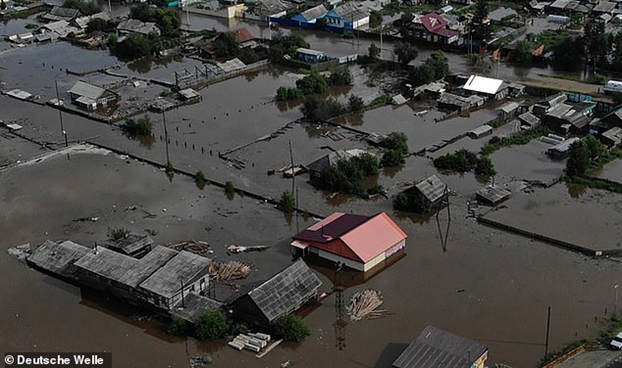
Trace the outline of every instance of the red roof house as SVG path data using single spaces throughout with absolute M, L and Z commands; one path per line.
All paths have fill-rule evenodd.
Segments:
M 414 18 L 406 35 L 419 39 L 434 43 L 451 44 L 457 41 L 459 37 L 459 32 L 456 31 L 449 28 L 447 21 L 437 13 L 429 13 Z
M 317 254 L 321 258 L 336 262 L 340 261 L 347 266 L 360 271 L 366 271 L 379 264 L 404 248 L 407 236 L 387 214 L 382 212 L 372 216 L 368 216 L 336 212 L 306 229 L 292 238 L 291 246 L 303 251 L 303 255 L 311 253 Z

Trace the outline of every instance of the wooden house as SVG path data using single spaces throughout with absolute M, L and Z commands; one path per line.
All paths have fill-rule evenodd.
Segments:
M 266 281 L 256 286 L 228 303 L 227 307 L 233 318 L 241 320 L 259 326 L 266 327 L 279 318 L 295 311 L 304 304 L 315 299 L 322 282 L 317 276 L 306 264 L 301 258 Z

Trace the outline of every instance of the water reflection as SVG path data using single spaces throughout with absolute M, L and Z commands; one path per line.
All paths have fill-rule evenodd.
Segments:
M 389 167 L 383 167 L 383 172 L 384 176 L 391 178 L 392 178 L 404 168 L 404 164 L 400 164 L 400 165 Z

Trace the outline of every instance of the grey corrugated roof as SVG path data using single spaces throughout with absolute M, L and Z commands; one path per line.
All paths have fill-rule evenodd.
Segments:
M 500 110 L 507 114 L 508 114 L 518 109 L 519 105 L 518 103 L 514 102 L 508 102 L 503 105 L 497 108 L 497 110 Z
M 76 95 L 82 96 L 95 101 L 101 97 L 105 93 L 105 89 L 97 86 L 86 83 L 82 81 L 78 81 L 70 90 L 69 92 Z
M 117 25 L 116 30 L 147 35 L 153 32 L 159 32 L 158 26 L 153 22 L 143 22 L 139 20 L 135 19 L 127 19 L 122 21 Z
M 176 256 L 178 251 L 161 246 L 157 246 L 137 262 L 136 266 L 127 271 L 120 279 L 119 281 L 134 288 L 135 288 L 143 281 L 161 267 L 165 265 L 169 260 Z
M 139 263 L 139 260 L 131 257 L 108 249 L 97 245 L 96 251 L 91 251 L 75 262 L 75 266 L 91 272 L 111 280 L 122 283 L 126 274 Z
M 310 269 L 302 259 L 299 259 L 288 267 L 262 284 L 258 286 L 248 293 L 250 297 L 270 322 L 292 311 L 318 292 L 316 291 L 322 283 L 312 270 Z
M 595 12 L 611 13 L 616 7 L 616 3 L 603 1 L 601 1 L 591 10 Z
M 416 188 L 432 203 L 436 201 L 442 197 L 446 187 L 446 184 L 441 181 L 436 175 L 432 175 L 432 176 L 426 179 L 415 185 Z
M 207 271 L 208 264 L 212 261 L 208 258 L 204 257 L 185 251 L 181 251 L 176 256 L 171 259 L 162 267 L 156 271 L 140 284 L 141 288 L 165 297 L 169 298 L 176 294 L 181 288 L 181 282 L 183 282 L 185 287 L 189 283 L 195 281 L 196 276 Z
M 358 21 L 370 16 L 369 9 L 365 6 L 358 3 L 352 2 L 348 2 L 334 9 L 336 13 L 340 15 L 343 19 L 354 22 Z
M 309 9 L 301 13 L 301 16 L 308 21 L 312 21 L 328 12 L 324 5 L 319 5 L 317 6 Z
M 487 186 L 480 189 L 475 193 L 484 199 L 494 205 L 500 201 L 505 199 L 511 196 L 511 192 L 503 188 L 496 186 Z
M 393 367 L 398 368 L 468 368 L 481 356 L 489 349 L 486 346 L 477 342 L 464 338 L 458 336 L 451 333 L 432 326 L 427 326 L 422 332 L 405 350 L 393 363 Z
M 65 241 L 59 244 L 50 240 L 46 240 L 45 242 L 35 249 L 30 257 L 28 257 L 28 261 L 41 268 L 59 275 L 65 277 L 73 278 L 76 270 L 74 263 L 76 261 L 92 250 L 89 248 L 70 241 Z
M 217 310 L 223 306 L 223 303 L 210 298 L 198 295 L 194 293 L 189 293 L 184 296 L 183 307 L 179 304 L 170 311 L 175 316 L 179 317 L 194 324 L 196 324 L 200 318 L 206 311 Z
M 337 164 L 340 160 L 347 159 L 358 156 L 366 152 L 360 149 L 352 149 L 350 150 L 338 150 L 330 153 L 311 163 L 307 165 L 307 169 L 311 171 L 322 172 L 331 167 Z
M 532 126 L 538 125 L 540 123 L 540 119 L 536 116 L 534 115 L 530 112 L 526 112 L 518 116 L 518 119 L 522 122 Z

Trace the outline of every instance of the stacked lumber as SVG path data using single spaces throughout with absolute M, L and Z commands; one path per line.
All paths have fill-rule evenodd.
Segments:
M 186 240 L 188 241 L 183 241 L 173 244 L 166 244 L 165 246 L 172 249 L 179 251 L 185 250 L 204 257 L 208 255 L 210 251 L 210 246 L 208 242 L 202 241 Z
M 227 262 L 213 262 L 209 264 L 209 275 L 217 281 L 226 281 L 230 280 L 243 279 L 247 277 L 251 271 L 251 267 L 241 262 L 235 261 L 231 261 Z
M 237 350 L 247 349 L 254 352 L 258 352 L 265 347 L 270 340 L 270 335 L 259 333 L 251 333 L 247 334 L 240 334 L 227 344 Z
M 379 291 L 367 290 L 360 291 L 352 295 L 346 308 L 351 320 L 354 321 L 365 319 L 371 319 L 383 317 L 387 314 L 387 310 L 376 310 L 383 302 L 382 294 Z

